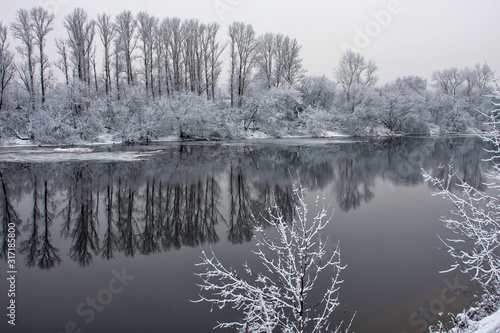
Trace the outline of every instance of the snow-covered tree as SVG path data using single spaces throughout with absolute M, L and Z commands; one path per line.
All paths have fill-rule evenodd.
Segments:
M 88 19 L 88 14 L 83 8 L 75 8 L 72 12 L 65 17 L 64 26 L 66 28 L 68 36 L 67 44 L 70 50 L 70 57 L 69 58 L 74 67 L 76 77 L 83 82 L 86 82 L 90 87 L 90 81 L 91 77 L 90 72 L 90 63 L 91 55 L 95 33 L 95 22 Z
M 98 32 L 102 43 L 104 48 L 104 68 L 105 88 L 106 96 L 110 92 L 112 88 L 111 79 L 111 50 L 112 42 L 115 36 L 116 32 L 115 26 L 111 21 L 111 16 L 104 13 L 98 15 L 97 24 Z
M 218 23 L 212 23 L 207 25 L 202 36 L 202 46 L 204 61 L 205 80 L 207 99 L 210 100 L 214 100 L 218 80 L 221 70 L 222 61 L 219 59 L 226 46 L 217 42 L 216 37 L 220 27 Z
M 267 214 L 262 216 L 263 222 L 256 229 L 256 249 L 254 253 L 262 263 L 264 269 L 258 272 L 245 263 L 244 268 L 248 276 L 247 280 L 233 268 L 228 268 L 212 253 L 202 252 L 202 262 L 197 266 L 205 268 L 205 272 L 197 274 L 203 281 L 200 285 L 202 294 L 196 302 L 209 302 L 222 308 L 228 305 L 243 312 L 243 320 L 217 324 L 219 328 L 235 328 L 240 332 L 272 332 L 276 330 L 283 332 L 324 332 L 328 331 L 341 332 L 341 326 L 331 327 L 333 311 L 339 306 L 338 292 L 341 283 L 340 274 L 345 267 L 340 262 L 340 250 L 338 245 L 333 249 L 329 249 L 329 242 L 324 240 L 320 235 L 332 218 L 324 199 L 316 198 L 316 214 L 311 218 L 306 200 L 305 189 L 300 183 L 293 186 L 294 198 L 296 202 L 292 221 L 286 220 L 281 208 L 275 205 L 267 209 Z M 328 287 L 318 299 L 314 299 L 313 292 L 316 282 L 323 278 L 329 279 Z
M 444 225 L 455 233 L 457 237 L 442 240 L 454 262 L 448 271 L 457 270 L 467 274 L 483 288 L 484 293 L 482 302 L 478 308 L 474 308 L 465 311 L 454 318 L 457 329 L 461 327 L 461 332 L 470 332 L 464 328 L 472 321 L 476 321 L 499 308 L 500 300 L 500 254 L 498 250 L 500 246 L 500 205 L 498 195 L 500 188 L 500 113 L 499 92 L 496 96 L 495 109 L 491 111 L 489 124 L 493 127 L 491 134 L 482 138 L 490 145 L 489 151 L 492 155 L 489 161 L 493 164 L 488 174 L 490 182 L 486 184 L 487 190 L 481 191 L 458 177 L 452 166 L 448 175 L 443 179 L 432 176 L 428 171 L 423 171 L 424 177 L 433 184 L 436 189 L 434 195 L 443 197 L 453 203 L 455 208 L 451 211 L 452 216 L 443 218 Z M 434 332 L 444 332 L 442 324 L 430 330 Z
M 356 53 L 348 49 L 343 55 L 335 71 L 335 76 L 339 85 L 341 86 L 343 94 L 342 96 L 344 100 L 343 105 L 347 112 L 354 113 L 357 107 L 363 107 L 366 103 L 367 91 L 377 83 L 378 79 L 376 73 L 378 68 L 372 60 L 366 60 L 360 53 Z
M 16 12 L 16 21 L 11 26 L 15 38 L 19 40 L 22 46 L 18 48 L 18 51 L 25 60 L 25 63 L 18 67 L 19 77 L 23 81 L 23 85 L 30 97 L 30 105 L 31 109 L 34 109 L 34 79 L 35 71 L 34 48 L 34 37 L 33 35 L 31 18 L 28 10 L 21 9 Z
M 50 66 L 48 57 L 45 53 L 46 42 L 48 33 L 53 30 L 53 22 L 55 18 L 54 14 L 49 12 L 42 7 L 36 7 L 31 9 L 30 13 L 33 26 L 34 46 L 38 47 L 38 61 L 40 65 L 40 77 L 41 97 L 42 105 L 45 101 L 47 79 L 46 72 Z
M 429 134 L 429 129 L 428 124 L 430 120 L 430 115 L 426 107 L 427 95 L 427 81 L 420 77 L 411 76 L 407 77 L 399 78 L 394 82 L 385 85 L 381 92 L 383 100 L 383 107 L 380 111 L 380 118 L 384 125 L 393 132 L 409 134 Z
M 337 92 L 337 90 L 334 82 L 330 80 L 325 76 L 313 76 L 311 77 L 305 77 L 302 81 L 299 90 L 301 92 L 304 103 L 314 108 L 319 108 L 325 110 L 332 110 Z
M 0 113 L 4 102 L 4 98 L 5 92 L 9 84 L 14 76 L 15 70 L 14 61 L 14 57 L 13 53 L 9 49 L 9 44 L 7 41 L 7 33 L 8 35 L 7 27 L 0 22 Z
M 276 35 L 272 33 L 267 33 L 258 37 L 256 44 L 256 64 L 259 71 L 257 74 L 260 78 L 266 88 L 277 87 L 284 85 L 293 86 L 303 78 L 304 70 L 302 66 L 302 60 L 300 57 L 300 51 L 301 47 L 296 40 L 281 34 Z
M 124 58 L 128 84 L 133 84 L 135 79 L 133 68 L 133 53 L 137 45 L 136 31 L 138 25 L 137 21 L 131 11 L 124 11 L 117 15 L 115 22 L 118 38 L 120 49 L 123 53 Z
M 67 42 L 66 40 L 62 38 L 58 38 L 57 40 L 56 38 L 56 46 L 57 52 L 60 57 L 55 63 L 55 66 L 62 71 L 65 77 L 66 84 L 69 85 L 69 63 L 67 46 Z
M 434 86 L 436 89 L 429 103 L 429 108 L 433 114 L 434 120 L 444 131 L 463 132 L 470 128 L 478 128 L 483 130 L 487 129 L 484 123 L 482 115 L 476 110 L 487 110 L 491 101 L 490 97 L 493 92 L 493 87 L 494 71 L 486 64 L 476 64 L 474 68 L 470 68 L 466 67 L 461 69 L 454 67 L 434 72 L 433 77 Z
M 243 22 L 234 22 L 229 27 L 228 34 L 230 38 L 229 44 L 230 68 L 229 84 L 230 88 L 231 106 L 236 106 L 241 107 L 243 103 L 243 97 L 248 87 L 251 80 L 251 72 L 255 64 L 256 56 L 256 49 L 257 45 L 255 37 L 255 32 L 253 28 L 250 24 L 245 25 Z

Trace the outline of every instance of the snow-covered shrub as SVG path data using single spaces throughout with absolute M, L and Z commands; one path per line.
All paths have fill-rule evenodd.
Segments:
M 300 113 L 297 121 L 298 129 L 300 130 L 300 134 L 315 137 L 322 137 L 326 136 L 330 133 L 337 132 L 343 132 L 339 127 L 339 119 L 338 115 L 334 112 L 321 109 L 308 108 Z
M 302 101 L 300 92 L 291 87 L 282 86 L 277 88 L 273 88 L 263 91 L 259 94 L 255 94 L 245 102 L 242 109 L 244 120 L 244 130 L 260 130 L 275 137 L 279 137 L 289 135 L 295 125 L 300 112 L 302 112 L 304 107 Z
M 101 133 L 103 132 L 103 125 L 99 115 L 90 108 L 91 100 L 87 86 L 83 83 L 79 81 L 75 81 L 69 86 L 62 84 L 58 85 L 52 89 L 45 103 L 34 111 L 32 118 L 32 125 L 35 140 L 40 143 L 47 144 L 71 144 L 91 141 Z
M 206 301 L 222 308 L 227 305 L 243 312 L 243 320 L 217 324 L 219 328 L 235 328 L 241 332 L 324 332 L 329 331 L 340 332 L 342 323 L 335 328 L 330 328 L 333 312 L 339 305 L 338 291 L 341 283 L 340 274 L 345 267 L 341 264 L 339 246 L 329 251 L 329 243 L 321 238 L 321 231 L 327 226 L 331 219 L 324 199 L 316 198 L 316 212 L 313 218 L 308 214 L 308 206 L 306 202 L 305 189 L 300 185 L 292 187 L 296 203 L 292 220 L 285 219 L 282 209 L 275 205 L 268 208 L 266 215 L 262 215 L 263 222 L 256 229 L 256 254 L 263 265 L 262 270 L 255 270 L 245 263 L 244 268 L 247 275 L 238 274 L 236 270 L 226 268 L 213 253 L 202 252 L 202 262 L 196 266 L 205 268 L 204 272 L 197 274 L 203 281 L 200 285 L 202 292 L 210 295 L 201 295 L 197 302 Z M 328 279 L 328 287 L 317 298 L 315 284 L 322 277 Z M 345 331 L 349 330 L 350 323 Z
M 229 114 L 228 110 L 219 110 L 214 103 L 191 93 L 179 93 L 169 100 L 170 110 L 178 130 L 178 134 L 181 139 L 200 140 L 213 140 L 234 137 L 234 130 L 235 126 Z
M 381 89 L 382 105 L 380 112 L 380 120 L 390 131 L 397 133 L 410 134 L 429 135 L 429 130 L 428 123 L 430 120 L 430 114 L 426 107 L 426 103 L 427 95 L 426 91 L 427 83 L 425 79 L 418 77 L 411 76 L 407 77 L 399 78 L 394 82 L 386 85 Z
M 310 76 L 303 79 L 299 88 L 302 98 L 304 104 L 312 108 L 318 108 L 324 110 L 331 110 L 334 106 L 337 90 L 335 83 L 327 78 L 326 76 Z
M 417 114 L 409 114 L 403 117 L 401 121 L 400 130 L 402 133 L 414 135 L 430 135 L 430 128 L 428 123 Z

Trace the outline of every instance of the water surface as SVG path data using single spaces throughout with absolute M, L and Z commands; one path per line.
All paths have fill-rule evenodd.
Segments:
M 0 269 L 5 277 L 7 270 L 7 224 L 17 222 L 17 319 L 15 329 L 2 320 L 0 327 L 1 332 L 64 332 L 78 328 L 85 332 L 207 332 L 221 320 L 237 320 L 240 314 L 227 310 L 210 312 L 210 305 L 189 302 L 198 298 L 200 279 L 194 275 L 202 249 L 213 249 L 221 261 L 238 269 L 245 262 L 258 265 L 252 252 L 254 221 L 250 215 L 259 216 L 272 202 L 277 204 L 291 217 L 293 204 L 292 184 L 297 174 L 308 191 L 311 205 L 316 194 L 324 194 L 335 214 L 325 234 L 333 243 L 340 242 L 342 260 L 346 265 L 340 295 L 342 306 L 335 311 L 334 323 L 349 318 L 356 312 L 353 328 L 355 332 L 418 332 L 437 320 L 436 312 L 458 311 L 472 302 L 475 288 L 466 277 L 457 272 L 439 274 L 452 263 L 436 234 L 445 237 L 451 235 L 438 220 L 452 208 L 448 202 L 431 196 L 432 188 L 422 180 L 421 168 L 445 177 L 451 160 L 463 179 L 482 190 L 487 166 L 482 142 L 475 138 L 453 137 L 449 138 L 401 138 L 374 140 L 347 140 L 307 139 L 206 143 L 169 143 L 144 146 L 100 146 L 83 149 L 27 148 L 0 148 L 0 206 L 2 217 L 2 247 Z M 0 307 L 7 307 L 7 283 L 4 277 L 0 282 Z M 318 284 L 319 291 L 326 286 Z

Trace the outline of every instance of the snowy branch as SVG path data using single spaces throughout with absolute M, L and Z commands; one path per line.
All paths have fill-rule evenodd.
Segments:
M 202 262 L 196 266 L 205 267 L 205 272 L 197 274 L 204 281 L 199 285 L 202 292 L 209 292 L 211 296 L 201 296 L 196 302 L 206 301 L 223 309 L 227 305 L 244 313 L 243 320 L 238 322 L 218 323 L 217 328 L 235 328 L 240 332 L 271 332 L 277 328 L 282 332 L 340 332 L 342 323 L 332 330 L 330 326 L 332 314 L 339 304 L 338 292 L 341 283 L 340 274 L 345 267 L 341 263 L 339 245 L 329 254 L 328 242 L 323 240 L 320 234 L 332 219 L 324 198 L 316 197 L 316 212 L 313 218 L 309 219 L 305 190 L 300 183 L 292 188 L 296 201 L 293 222 L 286 221 L 280 207 L 275 205 L 267 209 L 267 217 L 262 216 L 262 221 L 277 233 L 272 238 L 263 226 L 256 227 L 256 249 L 252 252 L 258 256 L 265 268 L 263 272 L 254 272 L 247 263 L 243 267 L 251 282 L 239 276 L 235 270 L 226 268 L 217 258 L 212 250 L 209 254 L 202 252 Z M 310 294 L 321 275 L 325 277 L 331 274 L 328 287 L 321 299 L 313 300 Z M 349 330 L 350 324 L 345 331 Z

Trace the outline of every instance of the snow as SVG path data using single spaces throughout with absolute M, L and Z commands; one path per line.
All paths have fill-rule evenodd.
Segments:
M 471 333 L 496 333 L 500 332 L 500 309 L 494 313 L 489 316 L 484 318 L 480 321 L 475 324 L 476 325 L 477 325 L 475 330 L 471 331 Z
M 325 131 L 318 137 L 325 138 L 329 138 L 344 137 L 348 137 L 348 135 L 339 132 L 329 131 Z
M 165 152 L 160 150 L 142 151 L 111 151 L 107 148 L 77 147 L 59 148 L 47 147 L 25 148 L 16 148 L 2 148 L 0 151 L 0 162 L 36 163 L 41 163 L 77 161 L 118 161 L 122 162 L 133 161 L 140 161 L 155 155 L 165 154 Z
M 52 151 L 59 153 L 90 153 L 96 151 L 92 148 L 56 148 Z
M 430 136 L 438 136 L 440 133 L 441 132 L 440 127 L 434 124 L 429 124 L 430 134 Z
M 249 131 L 245 132 L 245 139 L 266 139 L 271 138 L 269 135 L 263 132 L 259 131 Z
M 456 327 L 447 332 L 450 333 L 496 333 L 500 332 L 500 309 L 495 312 L 484 318 L 478 321 L 467 320 L 465 325 L 467 328 Z
M 0 141 L 0 146 L 17 146 L 32 147 L 37 146 L 33 141 L 29 140 L 23 140 L 15 138 L 11 138 L 13 139 L 3 140 L 5 141 Z
M 159 138 L 155 140 L 150 140 L 153 142 L 172 142 L 181 141 L 181 139 L 177 136 L 168 136 L 164 137 L 159 137 Z

